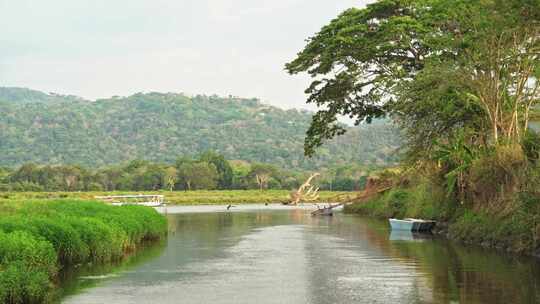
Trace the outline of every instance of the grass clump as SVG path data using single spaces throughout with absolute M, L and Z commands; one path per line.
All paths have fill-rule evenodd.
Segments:
M 47 302 L 54 288 L 57 271 L 67 266 L 85 263 L 101 263 L 120 259 L 128 252 L 133 250 L 142 242 L 161 238 L 166 232 L 166 220 L 153 209 L 140 206 L 111 206 L 100 202 L 73 200 L 35 200 L 31 201 L 0 202 L 0 210 L 8 210 L 0 220 L 0 303 L 38 303 Z M 11 207 L 7 208 L 8 203 Z
M 56 254 L 52 245 L 47 241 L 22 231 L 16 231 L 11 233 L 7 233 L 0 231 L 0 300 L 4 303 L 35 303 L 44 302 L 48 297 L 48 293 L 52 286 L 50 278 L 54 277 L 57 271 L 56 258 Z

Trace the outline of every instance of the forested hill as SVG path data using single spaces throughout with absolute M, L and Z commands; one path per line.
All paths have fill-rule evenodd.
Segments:
M 231 97 L 203 96 L 189 97 L 182 94 L 168 93 L 141 93 L 130 96 L 90 101 L 77 97 L 43 93 L 26 89 L 10 88 L 0 88 L 0 166 L 13 166 L 28 162 L 56 164 L 79 164 L 96 167 L 136 159 L 171 162 L 181 155 L 195 155 L 207 150 L 216 150 L 227 158 L 270 163 L 286 168 L 314 169 L 352 162 L 367 164 L 387 164 L 396 160 L 395 150 L 400 145 L 396 130 L 386 122 L 351 129 L 348 134 L 324 146 L 313 159 L 305 159 L 303 155 L 303 140 L 312 115 L 308 111 L 284 110 L 263 104 L 256 100 Z
M 46 93 L 39 91 L 29 89 L 25 88 L 7 87 L 0 87 L 0 101 L 7 101 L 15 103 L 56 103 L 65 102 L 82 101 L 86 101 L 82 98 L 77 96 L 71 95 L 64 95 L 52 93 Z

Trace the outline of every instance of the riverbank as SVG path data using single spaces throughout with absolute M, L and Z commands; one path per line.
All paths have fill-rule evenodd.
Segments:
M 54 294 L 58 274 L 63 268 L 78 265 L 110 262 L 120 259 L 144 242 L 160 239 L 166 234 L 167 228 L 166 219 L 151 208 L 136 206 L 112 206 L 94 201 L 61 199 L 38 200 L 0 200 L 0 286 L 0 303 L 42 303 L 50 301 Z
M 147 191 L 143 194 L 160 194 L 165 196 L 165 202 L 169 205 L 205 205 L 228 204 L 280 203 L 289 201 L 289 190 L 267 190 L 263 191 L 257 190 L 215 190 L 211 191 L 201 190 L 196 191 Z M 95 196 L 112 195 L 121 195 L 140 194 L 140 192 L 128 192 L 116 191 L 114 192 L 5 192 L 0 195 L 0 201 L 4 199 L 13 200 L 44 199 L 75 199 L 92 200 Z M 353 195 L 353 192 L 325 191 L 319 192 L 319 198 L 316 202 L 320 202 L 337 201 L 336 197 L 349 194 Z
M 383 219 L 412 217 L 437 220 L 438 224 L 434 232 L 456 241 L 523 255 L 539 255 L 540 251 L 540 215 L 537 211 L 537 207 L 540 203 L 537 199 L 524 193 L 516 198 L 511 211 L 501 212 L 493 212 L 486 208 L 472 208 L 449 198 L 441 187 L 435 184 L 424 181 L 408 187 L 396 187 L 367 201 L 349 205 L 344 208 L 344 212 L 359 214 Z

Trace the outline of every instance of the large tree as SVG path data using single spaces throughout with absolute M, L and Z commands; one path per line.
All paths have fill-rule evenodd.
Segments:
M 278 170 L 275 166 L 268 164 L 256 163 L 251 166 L 249 176 L 253 178 L 261 191 L 267 189 L 270 181 L 272 178 L 277 179 L 278 177 Z
M 219 175 L 218 180 L 218 189 L 229 189 L 232 187 L 233 177 L 233 172 L 232 168 L 229 163 L 224 156 L 213 151 L 207 151 L 200 156 L 200 161 L 206 162 L 214 165 Z
M 214 165 L 204 162 L 185 162 L 180 165 L 177 170 L 178 174 L 178 180 L 183 186 L 185 190 L 190 190 L 205 189 L 212 190 L 216 188 L 218 179 L 218 173 Z
M 527 115 L 538 99 L 538 53 L 538 18 L 540 5 L 538 0 L 493 0 L 481 1 L 459 0 L 380 0 L 362 9 L 349 9 L 325 26 L 314 36 L 308 39 L 308 44 L 286 68 L 290 74 L 307 72 L 314 80 L 306 90 L 309 103 L 314 103 L 321 108 L 314 116 L 305 141 L 305 152 L 309 156 L 327 139 L 343 133 L 345 129 L 336 121 L 340 114 L 356 119 L 357 124 L 390 115 L 407 130 L 411 151 L 420 151 L 430 147 L 434 138 L 452 137 L 457 128 L 470 128 L 473 141 L 488 143 L 498 142 L 498 132 L 518 134 L 527 126 Z M 491 135 L 485 132 L 495 128 Z

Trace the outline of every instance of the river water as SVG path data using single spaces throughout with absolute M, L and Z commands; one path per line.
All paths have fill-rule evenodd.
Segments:
M 465 247 L 436 237 L 391 232 L 386 222 L 337 213 L 332 217 L 311 217 L 308 210 L 300 208 L 293 209 L 274 206 L 250 206 L 236 207 L 227 212 L 223 206 L 203 207 L 168 207 L 167 214 L 169 225 L 168 240 L 140 251 L 120 265 L 76 272 L 64 279 L 62 303 L 126 304 L 131 303 L 209 303 L 214 304 L 319 303 L 323 304 L 344 303 L 540 303 L 540 260 L 532 258 L 514 258 L 478 248 Z

